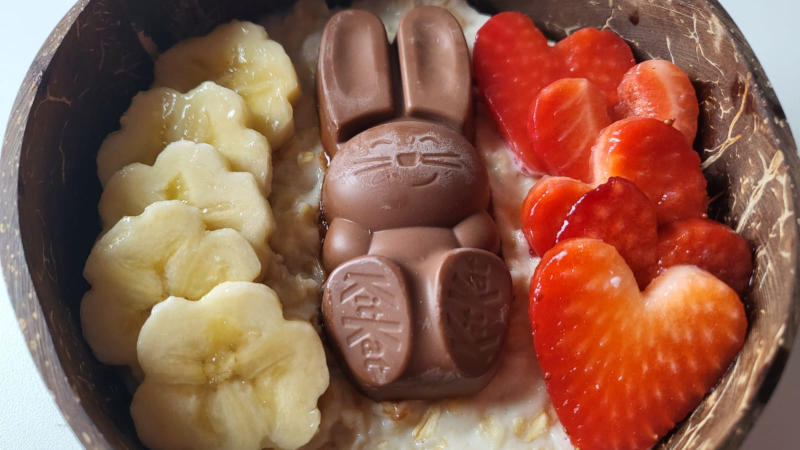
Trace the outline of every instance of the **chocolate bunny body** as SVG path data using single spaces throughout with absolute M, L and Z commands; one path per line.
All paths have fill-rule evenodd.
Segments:
M 500 246 L 495 224 L 487 212 L 490 195 L 486 170 L 472 144 L 462 135 L 471 129 L 472 103 L 469 53 L 460 26 L 446 10 L 435 7 L 416 7 L 400 21 L 396 45 L 398 64 L 393 64 L 383 25 L 377 17 L 364 11 L 348 10 L 331 17 L 323 34 L 317 78 L 323 143 L 332 159 L 323 184 L 323 216 L 329 225 L 323 248 L 323 263 L 329 274 L 323 297 L 323 317 L 329 334 L 361 389 L 375 399 L 435 398 L 476 392 L 488 382 L 505 336 L 511 299 L 511 279 L 504 262 L 496 255 Z

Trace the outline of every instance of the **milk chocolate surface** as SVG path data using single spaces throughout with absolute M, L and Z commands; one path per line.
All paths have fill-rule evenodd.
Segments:
M 490 197 L 487 173 L 474 147 L 461 135 L 446 126 L 415 120 L 406 120 L 382 124 L 361 133 L 346 143 L 331 161 L 321 196 L 326 217 L 349 219 L 372 231 L 403 227 L 427 225 L 431 226 L 452 227 L 471 214 L 486 210 Z
M 317 82 L 322 143 L 329 155 L 333 156 L 342 144 L 359 132 L 393 118 L 410 117 L 438 122 L 470 137 L 472 122 L 472 82 L 469 52 L 460 26 L 450 13 L 441 7 L 419 6 L 408 12 L 400 22 L 395 43 L 390 47 L 387 40 L 385 29 L 380 19 L 368 12 L 360 10 L 345 10 L 333 16 L 324 30 L 320 46 Z
M 336 147 L 366 128 L 394 117 L 396 109 L 393 88 L 388 43 L 383 23 L 373 14 L 359 10 L 347 10 L 337 14 L 330 19 L 323 33 L 320 49 L 317 82 L 319 99 L 327 99 L 318 103 L 321 123 L 321 141 L 331 157 L 336 151 Z
M 499 241 L 496 226 L 487 211 L 490 195 L 486 169 L 467 136 L 471 129 L 472 106 L 470 60 L 462 29 L 445 9 L 427 6 L 412 9 L 400 22 L 395 45 L 390 48 L 381 20 L 366 11 L 346 10 L 330 18 L 322 37 L 317 78 L 322 141 L 332 159 L 323 184 L 322 209 L 328 228 L 323 247 L 323 264 L 329 275 L 323 295 L 322 313 L 326 328 L 354 382 L 368 395 L 377 400 L 431 398 L 475 393 L 489 381 L 505 337 L 511 298 L 511 275 L 498 255 Z

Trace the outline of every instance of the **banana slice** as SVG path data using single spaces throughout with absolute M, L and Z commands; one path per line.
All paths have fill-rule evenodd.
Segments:
M 138 434 L 144 444 L 151 449 L 229 449 L 296 448 L 308 442 L 315 433 L 321 420 L 316 400 L 328 388 L 329 378 L 323 346 L 312 326 L 308 322 L 284 320 L 278 298 L 272 290 L 260 283 L 228 282 L 217 286 L 196 303 L 173 296 L 155 306 L 141 330 L 137 345 L 139 361 L 146 377 L 134 395 L 131 410 Z
M 98 206 L 104 233 L 123 217 L 140 215 L 149 204 L 165 200 L 179 200 L 199 209 L 204 222 L 209 229 L 231 228 L 237 231 L 252 245 L 263 267 L 267 267 L 270 254 L 267 239 L 274 229 L 275 222 L 269 205 L 260 192 L 251 174 L 240 172 L 231 172 L 227 162 L 214 148 L 206 144 L 198 144 L 188 141 L 179 141 L 168 145 L 157 158 L 153 166 L 136 163 L 124 167 L 108 180 Z
M 232 228 L 208 231 L 198 209 L 178 201 L 166 201 L 152 204 L 139 216 L 123 218 L 95 243 L 84 268 L 84 276 L 93 288 L 85 294 L 81 304 L 81 319 L 84 335 L 98 360 L 107 364 L 128 365 L 137 370 L 136 341 L 140 329 L 154 305 L 171 295 L 197 300 L 219 283 L 226 281 L 252 281 L 258 276 L 261 268 L 258 258 L 248 242 Z
M 209 81 L 184 94 L 172 89 L 159 88 L 139 93 L 121 119 L 121 129 L 109 135 L 101 145 L 97 156 L 98 173 L 101 183 L 105 185 L 115 172 L 129 164 L 137 162 L 150 165 L 167 144 L 183 139 L 211 144 L 226 158 L 234 171 L 252 173 L 263 193 L 268 196 L 272 173 L 271 152 L 269 144 L 264 136 L 252 128 L 257 121 L 241 97 L 231 90 Z
M 207 36 L 189 39 L 180 42 L 161 55 L 155 63 L 155 77 L 154 86 L 163 86 L 186 92 L 205 80 L 211 80 L 235 91 L 242 96 L 259 122 L 256 129 L 262 132 L 274 148 L 280 147 L 293 132 L 293 114 L 292 103 L 296 101 L 300 94 L 298 79 L 291 61 L 280 44 L 270 39 L 263 27 L 249 22 L 233 22 L 219 26 Z

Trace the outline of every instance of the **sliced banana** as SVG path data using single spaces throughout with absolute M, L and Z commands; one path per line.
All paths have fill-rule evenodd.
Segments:
M 299 83 L 292 63 L 281 45 L 270 39 L 263 27 L 249 22 L 234 21 L 220 26 L 206 36 L 184 40 L 163 53 L 155 63 L 155 77 L 154 86 L 163 86 L 186 92 L 206 80 L 211 80 L 235 91 L 243 97 L 252 112 L 259 120 L 256 129 L 262 132 L 274 148 L 280 147 L 293 132 L 293 113 L 292 104 L 300 95 Z
M 252 173 L 263 193 L 268 196 L 272 173 L 271 152 L 269 144 L 263 135 L 252 129 L 257 121 L 241 97 L 231 90 L 210 82 L 205 82 L 185 94 L 166 88 L 158 88 L 138 93 L 121 119 L 121 129 L 109 135 L 101 145 L 97 156 L 98 173 L 101 183 L 105 185 L 115 172 L 132 163 L 153 164 L 160 152 L 170 143 L 183 139 L 212 145 L 227 159 L 233 171 Z
M 250 244 L 237 232 L 229 228 L 212 231 L 208 230 L 198 209 L 178 201 L 163 201 L 148 206 L 141 215 L 123 218 L 95 243 L 84 268 L 84 277 L 92 286 L 81 302 L 81 319 L 84 335 L 98 360 L 106 364 L 128 365 L 137 370 L 136 341 L 140 329 L 154 305 L 171 295 L 197 300 L 218 284 L 225 281 L 253 281 L 259 274 L 261 265 Z
M 284 320 L 278 298 L 272 290 L 260 283 L 228 282 L 217 286 L 196 303 L 173 296 L 155 306 L 141 330 L 138 341 L 138 355 L 145 377 L 134 396 L 131 411 L 140 439 L 151 449 L 229 449 L 296 448 L 308 442 L 315 433 L 321 420 L 316 400 L 328 388 L 329 378 L 322 342 L 308 322 Z
M 149 204 L 165 200 L 178 200 L 198 208 L 208 229 L 232 228 L 237 231 L 253 246 L 263 267 L 267 267 L 270 253 L 267 240 L 275 227 L 275 222 L 269 205 L 260 192 L 251 174 L 242 172 L 232 172 L 226 160 L 210 145 L 198 144 L 188 141 L 180 141 L 169 144 L 157 158 L 153 166 L 136 163 L 126 166 L 111 177 L 106 185 L 98 206 L 104 233 L 123 217 L 139 215 Z

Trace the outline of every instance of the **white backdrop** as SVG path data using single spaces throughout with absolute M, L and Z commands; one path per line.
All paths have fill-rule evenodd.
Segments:
M 2 280 L 0 280 L 0 412 L 0 449 L 79 449 L 80 445 L 52 399 L 37 371 L 19 329 Z M 762 64 L 778 95 L 797 140 L 800 127 L 800 76 L 800 52 L 796 45 L 796 20 L 800 21 L 800 3 L 793 0 L 770 0 L 766 2 L 747 0 L 722 0 L 723 4 L 746 36 Z M 72 4 L 74 0 L 0 0 L 0 129 L 0 136 L 4 135 L 5 126 L 17 91 L 34 56 L 52 29 Z M 800 348 L 796 349 L 778 388 L 743 447 L 749 450 L 764 449 L 788 450 L 797 448 L 796 429 L 800 411 Z

